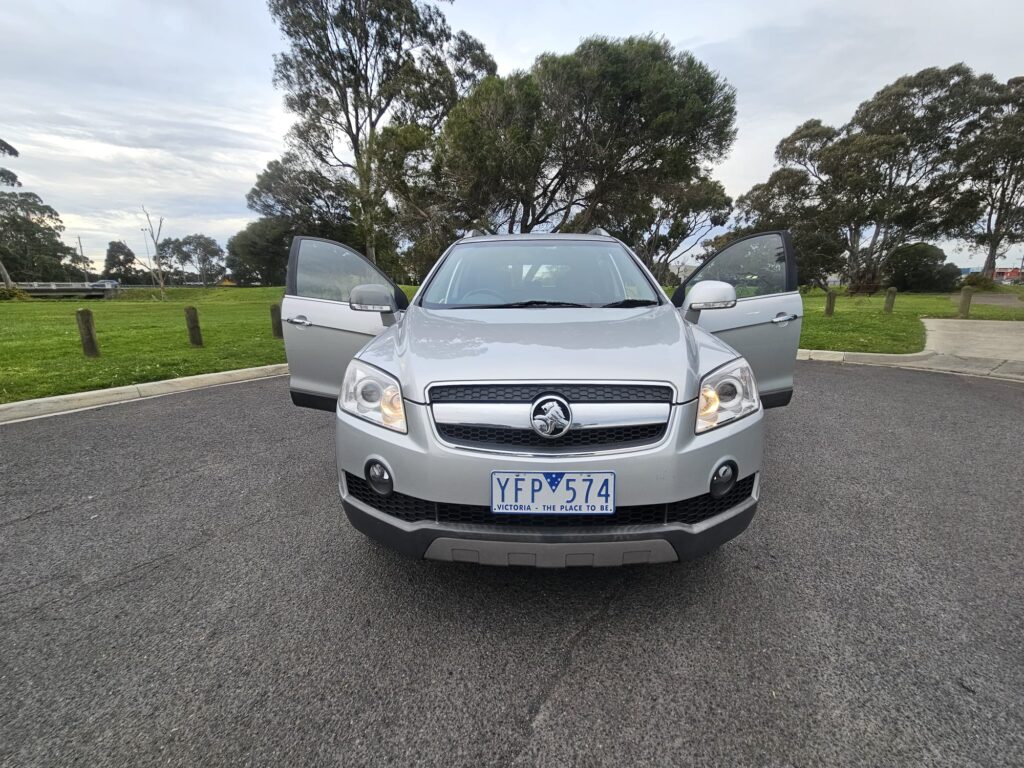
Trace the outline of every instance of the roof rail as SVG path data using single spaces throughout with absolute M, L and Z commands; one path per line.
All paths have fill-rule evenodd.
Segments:
M 587 235 L 605 236 L 610 237 L 611 235 L 604 228 L 600 227 L 595 227 L 588 232 Z

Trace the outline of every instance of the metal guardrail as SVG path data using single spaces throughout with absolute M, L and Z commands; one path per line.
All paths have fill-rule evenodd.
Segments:
M 65 297 L 86 297 L 109 298 L 116 296 L 119 290 L 118 286 L 96 286 L 90 283 L 78 282 L 17 282 L 16 286 L 28 294 L 36 296 Z

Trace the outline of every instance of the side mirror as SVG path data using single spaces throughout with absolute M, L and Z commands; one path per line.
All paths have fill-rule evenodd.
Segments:
M 397 309 L 393 290 L 387 286 L 379 284 L 362 284 L 351 289 L 349 297 L 349 304 L 351 309 L 360 311 L 377 312 L 388 314 L 394 313 Z
M 721 281 L 708 280 L 698 282 L 688 291 L 682 306 L 686 319 L 696 323 L 701 311 L 734 307 L 737 302 L 735 288 L 731 285 Z

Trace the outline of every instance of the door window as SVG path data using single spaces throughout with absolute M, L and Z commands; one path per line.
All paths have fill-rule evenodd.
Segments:
M 699 268 L 686 284 L 687 288 L 703 280 L 717 280 L 734 285 L 738 299 L 787 292 L 788 288 L 786 247 L 782 235 L 778 233 L 768 233 L 747 238 L 727 246 Z
M 356 286 L 370 283 L 390 285 L 390 281 L 364 258 L 352 250 L 336 243 L 312 239 L 304 239 L 299 242 L 294 296 L 342 302 L 348 302 L 350 291 Z

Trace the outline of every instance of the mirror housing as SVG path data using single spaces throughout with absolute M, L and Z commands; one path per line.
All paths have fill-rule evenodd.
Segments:
M 352 310 L 375 312 L 386 314 L 393 314 L 397 309 L 393 290 L 387 286 L 379 284 L 362 284 L 351 289 L 349 297 L 349 304 Z
M 731 308 L 737 304 L 737 298 L 734 286 L 725 282 L 713 280 L 698 281 L 687 293 L 682 306 L 686 319 L 696 323 L 701 311 L 707 310 Z

